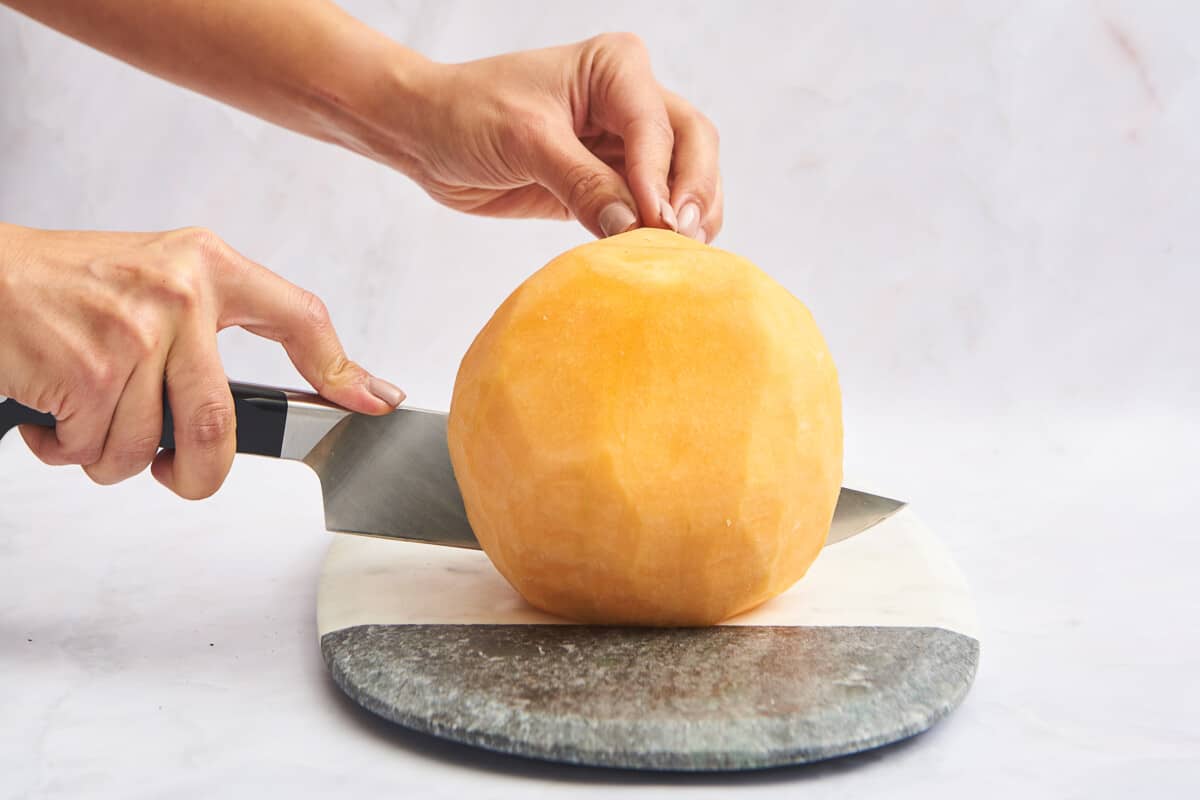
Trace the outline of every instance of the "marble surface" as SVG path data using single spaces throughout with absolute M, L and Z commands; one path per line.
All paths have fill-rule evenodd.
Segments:
M 335 682 L 362 707 L 410 729 L 493 751 L 563 764 L 667 772 L 736 772 L 814 763 L 895 743 L 924 732 L 960 705 L 976 673 L 980 649 L 978 640 L 940 628 L 853 626 L 717 626 L 698 629 L 613 628 L 572 625 L 363 625 L 324 634 L 320 646 Z
M 838 362 L 846 398 L 848 484 L 912 501 L 952 550 L 976 592 L 987 650 L 968 703 L 926 736 L 880 753 L 744 778 L 674 778 L 542 767 L 430 741 L 376 722 L 341 697 L 321 664 L 312 609 L 324 537 L 316 481 L 300 465 L 239 463 L 227 491 L 200 505 L 170 499 L 146 477 L 105 491 L 73 471 L 39 467 L 11 436 L 0 447 L 0 796 L 125 798 L 396 793 L 430 798 L 727 796 L 886 797 L 1185 797 L 1200 779 L 1200 607 L 1194 587 L 1200 548 L 1193 514 L 1200 463 L 1200 343 L 1194 309 L 1200 288 L 1199 8 L 1179 2 L 1029 0 L 1003 4 L 797 2 L 792 4 L 349 2 L 355 12 L 436 58 L 455 59 L 569 40 L 607 29 L 636 29 L 647 39 L 664 82 L 696 100 L 721 125 L 728 213 L 721 244 L 750 256 L 810 304 Z M 473 220 L 437 207 L 402 178 L 346 153 L 290 135 L 136 73 L 0 9 L 0 219 L 42 226 L 155 229 L 198 223 L 325 298 L 353 355 L 406 388 L 414 405 L 445 409 L 459 355 L 500 298 L 551 255 L 583 239 L 571 225 Z M 277 348 L 233 332 L 221 338 L 231 376 L 290 385 L 297 379 Z
M 966 579 L 941 540 L 921 522 L 912 507 L 905 507 L 889 518 L 856 536 L 823 549 L 800 583 L 765 603 L 720 624 L 738 626 L 857 626 L 938 627 L 979 639 L 977 613 Z M 400 542 L 360 536 L 335 537 L 323 563 L 318 586 L 317 626 L 319 635 L 359 625 L 446 625 L 469 624 L 504 625 L 560 625 L 569 621 L 528 605 L 495 569 L 482 551 Z
M 322 566 L 317 599 L 317 625 L 322 653 L 337 685 L 365 709 L 412 729 L 496 751 L 570 764 L 687 772 L 746 770 L 816 762 L 891 744 L 926 730 L 961 704 L 977 672 L 980 650 L 974 604 L 963 576 L 942 542 L 907 507 L 879 524 L 823 551 L 798 585 L 760 606 L 712 628 L 664 630 L 581 626 L 530 607 L 499 575 L 482 552 L 349 536 L 335 537 Z

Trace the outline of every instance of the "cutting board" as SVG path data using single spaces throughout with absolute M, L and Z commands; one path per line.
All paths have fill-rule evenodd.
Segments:
M 722 625 L 700 629 L 637 629 L 576 625 L 529 607 L 479 552 L 350 536 L 336 536 L 323 564 L 318 597 L 319 644 L 336 684 L 364 708 L 410 729 L 496 751 L 573 764 L 657 770 L 737 770 L 811 762 L 881 746 L 924 731 L 959 705 L 970 687 L 980 658 L 976 616 L 966 581 L 944 546 L 908 507 L 872 529 L 824 550 L 803 580 L 783 595 Z

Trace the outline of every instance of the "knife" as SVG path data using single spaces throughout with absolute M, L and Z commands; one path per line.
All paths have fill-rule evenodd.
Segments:
M 316 472 L 322 488 L 326 528 L 331 531 L 452 546 L 481 549 L 469 524 L 451 464 L 447 443 L 447 414 L 402 406 L 389 415 L 375 417 L 354 413 L 311 393 L 245 383 L 230 382 L 237 420 L 237 452 L 304 462 Z M 826 544 L 841 541 L 876 525 L 903 507 L 904 502 L 842 487 Z M 0 438 L 17 425 L 55 426 L 55 418 L 0 396 Z M 165 402 L 161 448 L 174 448 L 173 420 Z

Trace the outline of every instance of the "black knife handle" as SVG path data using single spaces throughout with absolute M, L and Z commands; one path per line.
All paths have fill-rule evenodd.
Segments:
M 282 450 L 288 410 L 288 397 L 281 389 L 245 383 L 230 382 L 237 422 L 236 432 L 237 452 L 279 458 Z M 52 416 L 26 407 L 11 399 L 0 403 L 0 439 L 14 427 L 25 424 L 54 428 L 57 420 Z M 174 449 L 175 443 L 173 418 L 169 404 L 164 397 L 163 408 L 163 428 L 159 446 L 165 449 Z

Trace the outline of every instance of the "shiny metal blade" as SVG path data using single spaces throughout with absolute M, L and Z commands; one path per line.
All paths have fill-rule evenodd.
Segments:
M 350 414 L 335 425 L 303 459 L 318 474 L 323 490 L 326 525 L 328 530 L 453 546 L 480 549 L 469 524 L 450 461 L 447 443 L 447 414 L 408 408 L 401 408 L 391 414 L 379 417 Z
M 845 540 L 870 528 L 888 518 L 906 505 L 904 502 L 843 487 L 840 493 L 825 546 Z
M 475 549 L 480 547 L 470 527 L 451 465 L 446 438 L 447 414 L 403 407 L 382 418 L 349 413 L 327 432 L 303 459 L 317 474 L 322 485 L 327 530 Z M 874 526 L 904 506 L 902 502 L 843 487 L 826 544 L 838 542 Z

